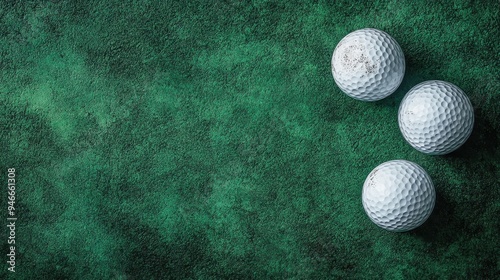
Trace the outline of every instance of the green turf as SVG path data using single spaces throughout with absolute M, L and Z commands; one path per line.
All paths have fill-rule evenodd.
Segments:
M 500 274 L 500 151 L 500 3 L 496 1 L 438 1 L 379 1 L 358 5 L 347 1 L 141 1 L 105 0 L 97 1 L 0 1 L 0 151 L 2 215 L 5 224 L 7 197 L 7 168 L 16 167 L 17 190 L 16 273 L 7 272 L 7 229 L 2 234 L 2 268 L 0 278 L 25 279 L 492 279 Z M 447 156 L 427 156 L 413 149 L 402 139 L 397 122 L 397 108 L 406 91 L 416 84 L 429 79 L 448 80 L 464 90 L 474 105 L 476 122 L 472 136 L 461 149 Z M 400 88 L 391 96 L 374 104 L 357 101 L 340 92 L 331 75 L 330 60 L 335 45 L 348 33 L 368 26 L 386 31 L 398 41 L 406 55 L 406 75 Z M 408 233 L 389 233 L 375 226 L 365 214 L 361 202 L 361 189 L 366 176 L 377 164 L 396 158 L 414 161 L 426 169 L 436 185 L 437 201 L 432 217 L 421 227 Z

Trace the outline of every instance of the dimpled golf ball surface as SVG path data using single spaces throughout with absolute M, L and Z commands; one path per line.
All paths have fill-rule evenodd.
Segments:
M 367 28 L 355 31 L 344 37 L 337 45 L 333 53 L 331 64 L 333 77 L 336 83 L 341 90 L 348 95 L 356 99 L 364 101 L 375 101 L 383 99 L 393 93 L 399 86 L 404 76 L 405 70 L 405 61 L 403 52 L 399 45 L 391 36 L 384 32 L 376 29 Z
M 403 99 L 401 103 L 398 115 L 399 126 L 403 136 L 410 145 L 421 152 L 432 155 L 441 155 L 450 153 L 458 148 L 467 140 L 471 133 L 473 128 L 474 118 L 473 108 L 468 98 L 460 88 L 448 82 L 434 80 L 424 82 L 417 85 L 410 90 Z
M 421 225 L 430 215 L 434 207 L 435 201 L 435 190 L 432 182 L 429 176 L 422 167 L 412 162 L 404 160 L 392 160 L 384 163 L 376 167 L 368 176 L 364 184 L 362 194 L 362 200 L 365 211 L 371 220 L 380 227 L 390 231 L 399 232 L 409 231 Z

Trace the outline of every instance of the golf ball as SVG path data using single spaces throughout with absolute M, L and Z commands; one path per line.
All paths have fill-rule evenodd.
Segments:
M 434 80 L 421 83 L 412 88 L 403 99 L 400 106 L 398 116 L 399 126 L 403 136 L 410 145 L 421 152 L 432 155 L 441 155 L 450 153 L 459 148 L 468 138 L 473 130 L 474 118 L 473 108 L 469 99 L 460 88 L 448 82 Z
M 378 166 L 369 174 L 364 183 L 362 194 L 362 201 L 364 209 L 368 216 L 376 225 L 387 230 L 397 232 L 402 232 L 411 230 L 419 226 L 425 222 L 430 215 L 435 205 L 435 190 L 431 179 L 424 169 L 415 163 L 404 160 L 394 160 L 383 163 Z
M 333 77 L 336 83 L 341 90 L 348 95 L 356 99 L 364 101 L 375 101 L 383 99 L 393 93 L 399 86 L 404 76 L 405 70 L 405 61 L 403 52 L 400 46 L 391 36 L 384 32 L 376 29 L 368 28 L 364 28 L 350 33 L 341 40 L 336 47 L 333 53 L 331 64 Z

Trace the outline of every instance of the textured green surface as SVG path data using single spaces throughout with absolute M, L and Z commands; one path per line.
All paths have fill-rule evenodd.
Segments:
M 12 275 L 4 264 L 0 278 L 37 279 L 343 279 L 355 278 L 396 279 L 488 279 L 500 272 L 499 248 L 500 186 L 500 64 L 500 3 L 496 0 L 473 5 L 466 1 L 376 1 L 370 4 L 352 4 L 348 1 L 315 1 L 311 3 L 254 1 L 247 3 L 236 1 L 142 1 L 105 0 L 96 1 L 0 1 L 0 149 L 1 185 L 6 186 L 7 167 L 16 167 L 18 184 L 17 273 Z M 470 139 L 459 151 L 447 156 L 426 156 L 411 148 L 403 139 L 397 125 L 397 108 L 404 95 L 413 85 L 432 78 L 453 82 L 465 91 L 475 107 L 476 126 Z M 406 77 L 396 93 L 380 102 L 366 103 L 349 98 L 336 87 L 330 72 L 330 57 L 338 41 L 350 31 L 371 26 L 386 31 L 398 41 L 405 53 L 407 65 Z M 404 234 L 387 233 L 370 222 L 361 205 L 361 187 L 368 173 L 377 165 L 391 159 L 405 159 L 417 162 L 426 169 L 436 184 L 437 202 L 433 215 L 421 228 Z M 2 241 L 2 262 L 6 262 L 7 242 Z M 1 204 L 6 206 L 6 191 L 2 191 Z

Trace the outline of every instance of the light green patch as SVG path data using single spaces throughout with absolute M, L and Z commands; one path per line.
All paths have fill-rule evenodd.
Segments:
M 158 202 L 160 202 L 159 211 L 157 215 L 153 217 L 142 217 L 148 220 L 150 220 L 152 224 L 157 224 L 158 231 L 162 236 L 165 240 L 165 242 L 172 242 L 175 238 L 178 233 L 183 229 L 182 222 L 186 220 L 186 213 L 182 211 L 178 196 L 171 192 L 167 191 L 167 193 L 163 197 L 159 198 Z
M 97 75 L 90 73 L 82 57 L 76 53 L 66 49 L 63 53 L 54 52 L 41 59 L 34 71 L 34 82 L 31 86 L 23 88 L 17 102 L 23 104 L 28 104 L 29 109 L 44 116 L 61 140 L 70 141 L 79 132 L 77 124 L 82 118 L 87 118 L 87 112 L 94 116 L 100 128 L 107 128 L 118 117 L 126 116 L 128 112 L 122 110 L 116 103 L 114 92 L 115 88 L 107 81 Z
M 178 87 L 171 77 L 168 76 L 168 73 L 160 73 L 162 74 L 157 74 L 157 76 L 152 84 L 146 88 L 148 96 L 148 109 L 155 111 L 161 111 L 160 108 L 167 108 L 173 110 L 180 109 L 181 104 L 181 100 L 183 89 Z
M 61 109 L 54 100 L 54 91 L 50 84 L 46 83 L 35 87 L 26 88 L 21 94 L 20 98 L 18 100 L 24 103 L 28 103 L 30 108 L 32 111 L 41 113 L 49 122 L 54 131 L 64 140 L 69 140 L 75 131 L 74 125 L 76 120 L 72 119 L 73 117 L 70 112 L 61 110 Z
M 217 121 L 224 123 L 228 123 L 232 116 L 233 106 L 232 102 L 224 100 L 217 100 L 219 99 L 212 100 L 208 100 L 202 99 L 204 100 L 197 100 L 194 105 L 198 110 L 198 114 L 201 119 Z
M 304 116 L 309 116 L 310 114 L 306 107 L 297 107 L 296 110 L 290 110 L 291 112 L 287 111 L 282 113 L 280 117 L 281 121 L 284 123 L 287 130 L 292 136 L 303 139 L 311 140 L 314 128 L 314 127 L 309 124 L 304 120 Z
M 225 125 L 218 124 L 213 126 L 210 130 L 210 137 L 211 141 L 212 141 L 218 145 L 226 145 L 230 143 L 231 139 L 230 132 L 229 134 L 228 129 L 226 125 Z
M 218 251 L 224 255 L 241 256 L 247 253 L 249 249 L 248 244 L 250 237 L 244 220 L 240 208 L 243 203 L 245 211 L 252 208 L 250 200 L 252 191 L 254 187 L 248 182 L 237 178 L 226 180 L 214 180 L 212 194 L 208 202 L 211 207 L 209 210 L 213 220 L 213 227 L 208 236 L 213 250 Z
M 21 97 L 24 101 L 28 102 L 35 111 L 54 111 L 53 104 L 54 104 L 52 94 L 52 90 L 49 84 L 43 84 L 36 88 L 31 88 L 27 89 L 22 93 Z
M 72 252 L 67 257 L 72 261 L 84 260 L 88 266 L 95 267 L 97 271 L 102 270 L 105 274 L 109 268 L 117 267 L 115 251 L 118 245 L 124 243 L 120 236 L 112 235 L 105 231 L 98 221 L 94 220 L 92 215 L 86 215 L 80 211 L 75 211 L 74 213 L 65 215 L 61 217 L 56 225 L 42 232 L 42 238 L 48 246 L 45 249 L 49 251 L 56 251 L 63 248 Z M 62 269 L 62 267 L 56 263 L 54 269 Z M 77 273 L 85 273 L 83 269 Z
M 268 41 L 266 42 L 261 42 L 256 41 L 252 42 L 244 43 L 235 42 L 224 45 L 211 52 L 206 50 L 200 52 L 199 55 L 194 58 L 193 64 L 206 69 L 211 69 L 232 70 L 239 65 L 244 66 L 241 70 L 248 71 L 250 75 L 252 70 L 264 70 L 258 67 L 264 67 L 269 68 L 284 62 L 286 54 L 284 50 L 278 45 Z
M 309 207 L 310 199 L 306 197 L 297 197 L 299 198 L 295 198 L 292 202 L 295 207 L 296 210 L 300 213 L 307 213 L 308 210 L 310 210 Z
M 159 151 L 153 155 L 153 164 L 152 168 L 156 171 L 153 173 L 159 176 L 166 174 L 174 170 L 177 166 L 175 160 L 175 153 L 169 150 L 162 150 L 160 151 Z
M 303 33 L 307 35 L 316 37 L 320 34 L 328 33 L 323 30 L 323 23 L 330 21 L 328 10 L 324 5 L 320 3 L 315 3 L 310 9 L 309 13 L 301 18 L 302 27 Z

